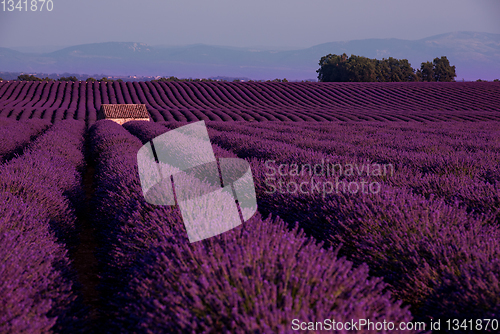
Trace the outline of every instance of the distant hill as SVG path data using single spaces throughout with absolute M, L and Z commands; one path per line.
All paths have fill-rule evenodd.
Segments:
M 175 47 L 161 46 L 150 46 L 143 43 L 128 43 L 116 42 L 89 44 L 74 46 L 48 53 L 25 53 L 5 48 L 0 48 L 0 71 L 58 73 L 105 73 L 109 75 L 166 76 L 205 78 L 218 76 L 237 77 L 247 77 L 255 80 L 262 79 L 286 78 L 290 80 L 313 79 L 317 77 L 318 62 L 321 57 L 330 53 L 339 54 L 343 53 L 360 55 L 372 58 L 394 57 L 408 59 L 414 68 L 418 68 L 421 62 L 431 60 L 436 57 L 446 55 L 450 61 L 457 69 L 457 79 L 474 80 L 479 79 L 492 80 L 500 77 L 500 34 L 469 32 L 454 32 L 412 41 L 397 39 L 369 39 L 326 43 L 303 49 L 283 51 L 205 45 L 201 44 Z

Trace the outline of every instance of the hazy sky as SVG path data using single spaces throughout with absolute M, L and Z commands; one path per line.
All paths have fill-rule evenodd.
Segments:
M 53 10 L 49 13 L 44 6 L 43 12 L 4 11 L 0 2 L 0 46 L 6 47 L 51 45 L 66 46 L 90 43 L 115 41 L 120 42 L 142 42 L 152 45 L 184 45 L 197 43 L 234 46 L 307 47 L 327 42 L 371 38 L 385 38 L 418 39 L 438 34 L 456 31 L 470 31 L 500 33 L 500 0 L 292 0 L 94 0 L 53 0 Z

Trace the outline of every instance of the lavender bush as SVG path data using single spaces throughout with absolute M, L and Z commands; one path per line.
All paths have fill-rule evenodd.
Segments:
M 17 153 L 21 153 L 23 147 L 29 143 L 32 139 L 49 127 L 50 123 L 43 120 L 35 119 L 24 121 L 14 121 L 7 125 L 0 127 L 0 141 L 2 144 L 0 147 L 0 163 Z
M 84 330 L 85 312 L 78 297 L 78 291 L 74 272 L 66 255 L 66 248 L 71 249 L 76 243 L 75 211 L 72 201 L 76 202 L 81 191 L 81 177 L 77 169 L 84 167 L 82 149 L 85 126 L 83 122 L 68 120 L 53 126 L 25 149 L 22 155 L 0 166 L 0 192 L 2 240 L 0 254 L 3 259 L 4 282 L 2 286 L 6 293 L 0 295 L 5 299 L 1 304 L 5 309 L 3 321 L 9 333 L 26 332 L 79 332 Z
M 468 124 L 452 123 L 447 130 L 438 125 L 382 123 L 346 124 L 297 124 L 269 123 L 247 124 L 209 123 L 211 139 L 223 147 L 232 150 L 240 156 L 250 159 L 256 183 L 260 212 L 278 214 L 290 222 L 298 221 L 307 232 L 333 246 L 342 245 L 341 252 L 357 264 L 367 263 L 373 275 L 384 277 L 397 297 L 412 305 L 413 313 L 422 319 L 443 317 L 454 318 L 474 317 L 479 318 L 498 317 L 500 304 L 498 280 L 499 230 L 499 201 L 498 182 L 495 172 L 499 167 L 498 142 L 494 140 L 498 127 L 485 123 Z M 394 177 L 378 178 L 385 190 L 377 195 L 328 194 L 324 199 L 321 195 L 266 193 L 264 161 L 268 159 L 281 163 L 319 162 L 323 158 L 342 163 L 392 163 L 397 167 Z M 282 180 L 300 182 L 308 178 L 283 176 Z M 359 181 L 359 176 L 351 176 L 348 180 Z M 433 137 L 438 137 L 439 147 Z
M 11 193 L 30 202 L 35 202 L 44 207 L 45 218 L 50 219 L 54 229 L 59 238 L 70 244 L 75 242 L 76 235 L 74 206 L 72 203 L 80 202 L 82 196 L 80 171 L 84 166 L 84 156 L 82 151 L 85 126 L 83 122 L 68 120 L 53 127 L 29 146 L 21 156 L 0 167 L 0 191 Z
M 0 327 L 2 333 L 50 333 L 56 323 L 58 316 L 64 316 L 65 309 L 75 298 L 70 281 L 64 277 L 62 270 L 70 264 L 65 249 L 58 243 L 49 229 L 49 221 L 39 217 L 44 217 L 43 211 L 35 205 L 29 203 L 25 203 L 20 199 L 8 193 L 0 193 L 0 264 L 0 278 Z
M 379 279 L 367 277 L 368 268 L 364 265 L 354 269 L 349 261 L 337 258 L 336 252 L 324 249 L 297 229 L 290 231 L 285 229 L 282 221 L 255 217 L 245 225 L 221 236 L 193 244 L 188 243 L 179 211 L 174 208 L 148 205 L 142 198 L 135 161 L 135 156 L 142 143 L 123 131 L 122 127 L 107 121 L 100 121 L 91 128 L 92 150 L 97 153 L 97 196 L 100 209 L 95 221 L 107 246 L 100 254 L 106 270 L 104 288 L 108 291 L 109 301 L 106 312 L 111 315 L 108 323 L 112 331 L 147 332 L 246 332 L 291 332 L 291 322 L 295 317 L 310 321 L 316 317 L 356 318 L 391 319 L 395 322 L 411 320 L 411 315 L 385 292 L 385 285 Z M 150 123 L 136 122 L 124 126 L 144 140 L 165 131 L 164 127 Z
M 387 320 L 396 323 L 411 320 L 410 314 L 391 299 L 380 279 L 368 278 L 368 268 L 364 266 L 353 268 L 351 263 L 343 258 L 338 259 L 335 251 L 323 249 L 296 229 L 288 231 L 281 220 L 262 219 L 258 214 L 242 226 L 224 234 L 195 244 L 189 244 L 181 229 L 161 235 L 162 242 L 134 265 L 131 284 L 117 299 L 117 307 L 127 303 L 124 313 L 113 323 L 120 328 L 136 328 L 148 332 L 193 333 L 259 333 L 263 332 L 292 333 L 292 319 L 299 319 L 308 322 L 317 319 L 332 319 L 348 321 L 352 319 L 373 319 L 377 321 Z M 162 224 L 164 219 L 156 220 L 145 221 L 153 226 Z M 359 334 L 371 332 L 366 330 L 358 330 Z

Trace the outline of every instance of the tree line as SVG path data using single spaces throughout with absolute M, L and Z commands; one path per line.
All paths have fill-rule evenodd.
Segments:
M 17 78 L 18 81 L 69 81 L 76 82 L 80 81 L 75 76 L 63 77 L 56 80 L 48 77 L 43 78 L 39 78 L 33 75 L 23 74 L 25 75 L 19 75 Z M 229 80 L 203 79 L 194 79 L 190 78 L 188 79 L 184 79 L 178 78 L 174 76 L 164 77 L 150 81 L 155 82 L 215 82 L 219 81 L 226 82 Z M 115 80 L 104 77 L 100 79 L 90 77 L 85 80 L 87 82 L 113 82 L 115 81 L 120 82 L 124 80 L 120 79 Z M 269 80 L 265 81 L 266 82 L 290 82 L 285 78 L 281 79 L 275 78 L 277 79 Z M 257 80 L 254 82 L 263 82 L 265 80 Z M 233 82 L 241 82 L 237 79 L 234 79 Z M 248 82 L 253 82 L 255 80 L 248 80 Z
M 18 81 L 60 81 L 79 82 L 80 80 L 74 76 L 62 77 L 56 80 L 48 77 L 43 78 L 39 78 L 33 75 L 23 74 L 25 75 L 19 75 L 17 78 Z M 108 82 L 108 81 L 112 82 L 115 81 L 104 77 L 101 79 L 95 79 L 91 77 L 90 77 L 86 79 L 86 82 L 93 82 L 97 81 L 102 82 Z M 117 82 L 122 82 L 123 80 L 118 78 Z
M 317 71 L 319 82 L 431 82 L 446 82 L 455 81 L 455 66 L 451 66 L 446 56 L 422 63 L 420 69 L 413 69 L 407 59 L 397 59 L 390 57 L 387 59 L 378 60 L 360 56 L 352 55 L 349 58 L 345 53 L 341 55 L 330 54 L 321 58 L 319 63 L 320 67 Z M 56 80 L 48 77 L 43 78 L 39 78 L 33 75 L 24 74 L 17 77 L 17 81 L 68 81 L 77 82 L 82 81 L 74 76 L 62 77 Z M 169 82 L 173 81 L 198 82 L 212 82 L 219 81 L 226 82 L 229 80 L 205 79 L 181 79 L 173 76 L 152 80 L 152 82 Z M 115 80 L 104 77 L 100 79 L 90 77 L 85 80 L 87 82 L 123 82 L 122 78 Z M 277 78 L 272 80 L 246 80 L 250 82 L 289 82 L 286 78 L 280 79 Z M 479 79 L 475 82 L 486 82 L 488 81 Z M 236 79 L 232 82 L 238 82 L 241 80 Z M 494 82 L 499 82 L 499 79 L 495 79 Z M 302 82 L 308 82 L 308 80 L 302 80 Z M 0 81 L 4 80 L 0 77 Z
M 124 80 L 120 79 L 115 80 L 104 77 L 100 79 L 97 79 L 90 77 L 86 79 L 86 82 L 115 82 L 113 81 L 120 82 L 124 82 L 122 81 Z
M 398 59 L 391 57 L 380 60 L 354 55 L 348 57 L 345 53 L 341 55 L 331 54 L 322 57 L 319 62 L 320 68 L 317 70 L 319 82 L 419 82 L 448 82 L 455 81 L 456 74 L 455 70 L 455 66 L 451 66 L 446 56 L 437 57 L 431 62 L 429 61 L 421 63 L 420 69 L 414 70 L 407 59 Z
M 194 79 L 190 78 L 186 79 L 181 79 L 174 76 L 169 76 L 171 77 L 163 77 L 159 79 L 151 80 L 153 82 L 173 82 L 171 81 L 178 82 L 228 82 L 228 80 L 222 79 Z M 285 78 L 281 79 L 277 78 L 276 79 L 263 81 L 265 80 L 245 80 L 248 82 L 290 82 Z M 231 81 L 234 82 L 239 82 L 242 80 L 236 79 L 235 79 Z

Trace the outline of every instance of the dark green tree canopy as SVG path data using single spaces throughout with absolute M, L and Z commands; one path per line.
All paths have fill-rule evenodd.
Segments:
M 376 70 L 378 76 L 376 81 L 381 82 L 405 82 L 418 81 L 418 77 L 415 70 L 411 66 L 411 65 L 407 59 L 398 59 L 391 57 L 387 58 L 389 59 L 376 60 Z
M 347 65 L 345 64 L 348 60 L 348 56 L 344 53 L 343 55 L 329 54 L 327 56 L 323 56 L 319 61 L 320 69 L 317 70 L 318 76 L 319 81 L 324 82 L 343 82 L 348 81 Z
M 180 81 L 182 80 L 174 76 L 169 76 L 171 77 L 166 78 L 168 77 L 163 77 L 157 80 L 153 80 L 153 81 L 162 82 L 179 81 Z
M 420 81 L 426 82 L 430 82 L 435 81 L 434 72 L 434 66 L 432 62 L 426 61 L 428 62 L 423 62 L 419 71 L 417 72 L 420 78 Z
M 319 63 L 320 67 L 317 71 L 319 81 L 328 82 L 390 82 L 413 81 L 417 81 L 418 78 L 414 70 L 406 59 L 397 59 L 393 58 L 378 60 L 361 56 L 351 55 L 349 58 L 345 53 L 341 55 L 330 54 L 321 58 Z
M 433 62 L 426 62 L 421 64 L 421 68 L 417 71 L 411 67 L 411 65 L 407 59 L 398 59 L 391 57 L 380 60 L 354 55 L 348 57 L 345 53 L 341 55 L 330 54 L 321 58 L 319 63 L 320 67 L 317 71 L 319 82 L 401 82 L 424 81 L 453 81 L 456 76 L 455 71 L 455 66 L 450 66 L 448 59 L 444 56 L 440 58 L 435 58 Z
M 17 79 L 17 80 L 22 81 L 41 81 L 43 80 L 33 75 L 23 74 L 25 75 L 19 75 Z
M 282 79 L 276 78 L 277 79 L 270 80 L 266 80 L 266 82 L 289 82 L 286 78 Z
M 67 77 L 63 77 L 59 78 L 59 81 L 70 81 L 75 82 L 80 81 L 74 76 L 71 76 Z
M 18 76 L 17 80 L 22 81 L 50 81 L 54 80 L 48 77 L 43 78 L 39 78 L 33 75 L 30 75 L 24 74 Z
M 455 70 L 455 66 L 450 66 L 449 60 L 448 60 L 446 56 L 441 56 L 443 57 L 439 58 L 438 57 L 433 60 L 434 72 L 434 81 L 441 82 L 450 82 L 455 81 L 455 77 L 457 76 Z

